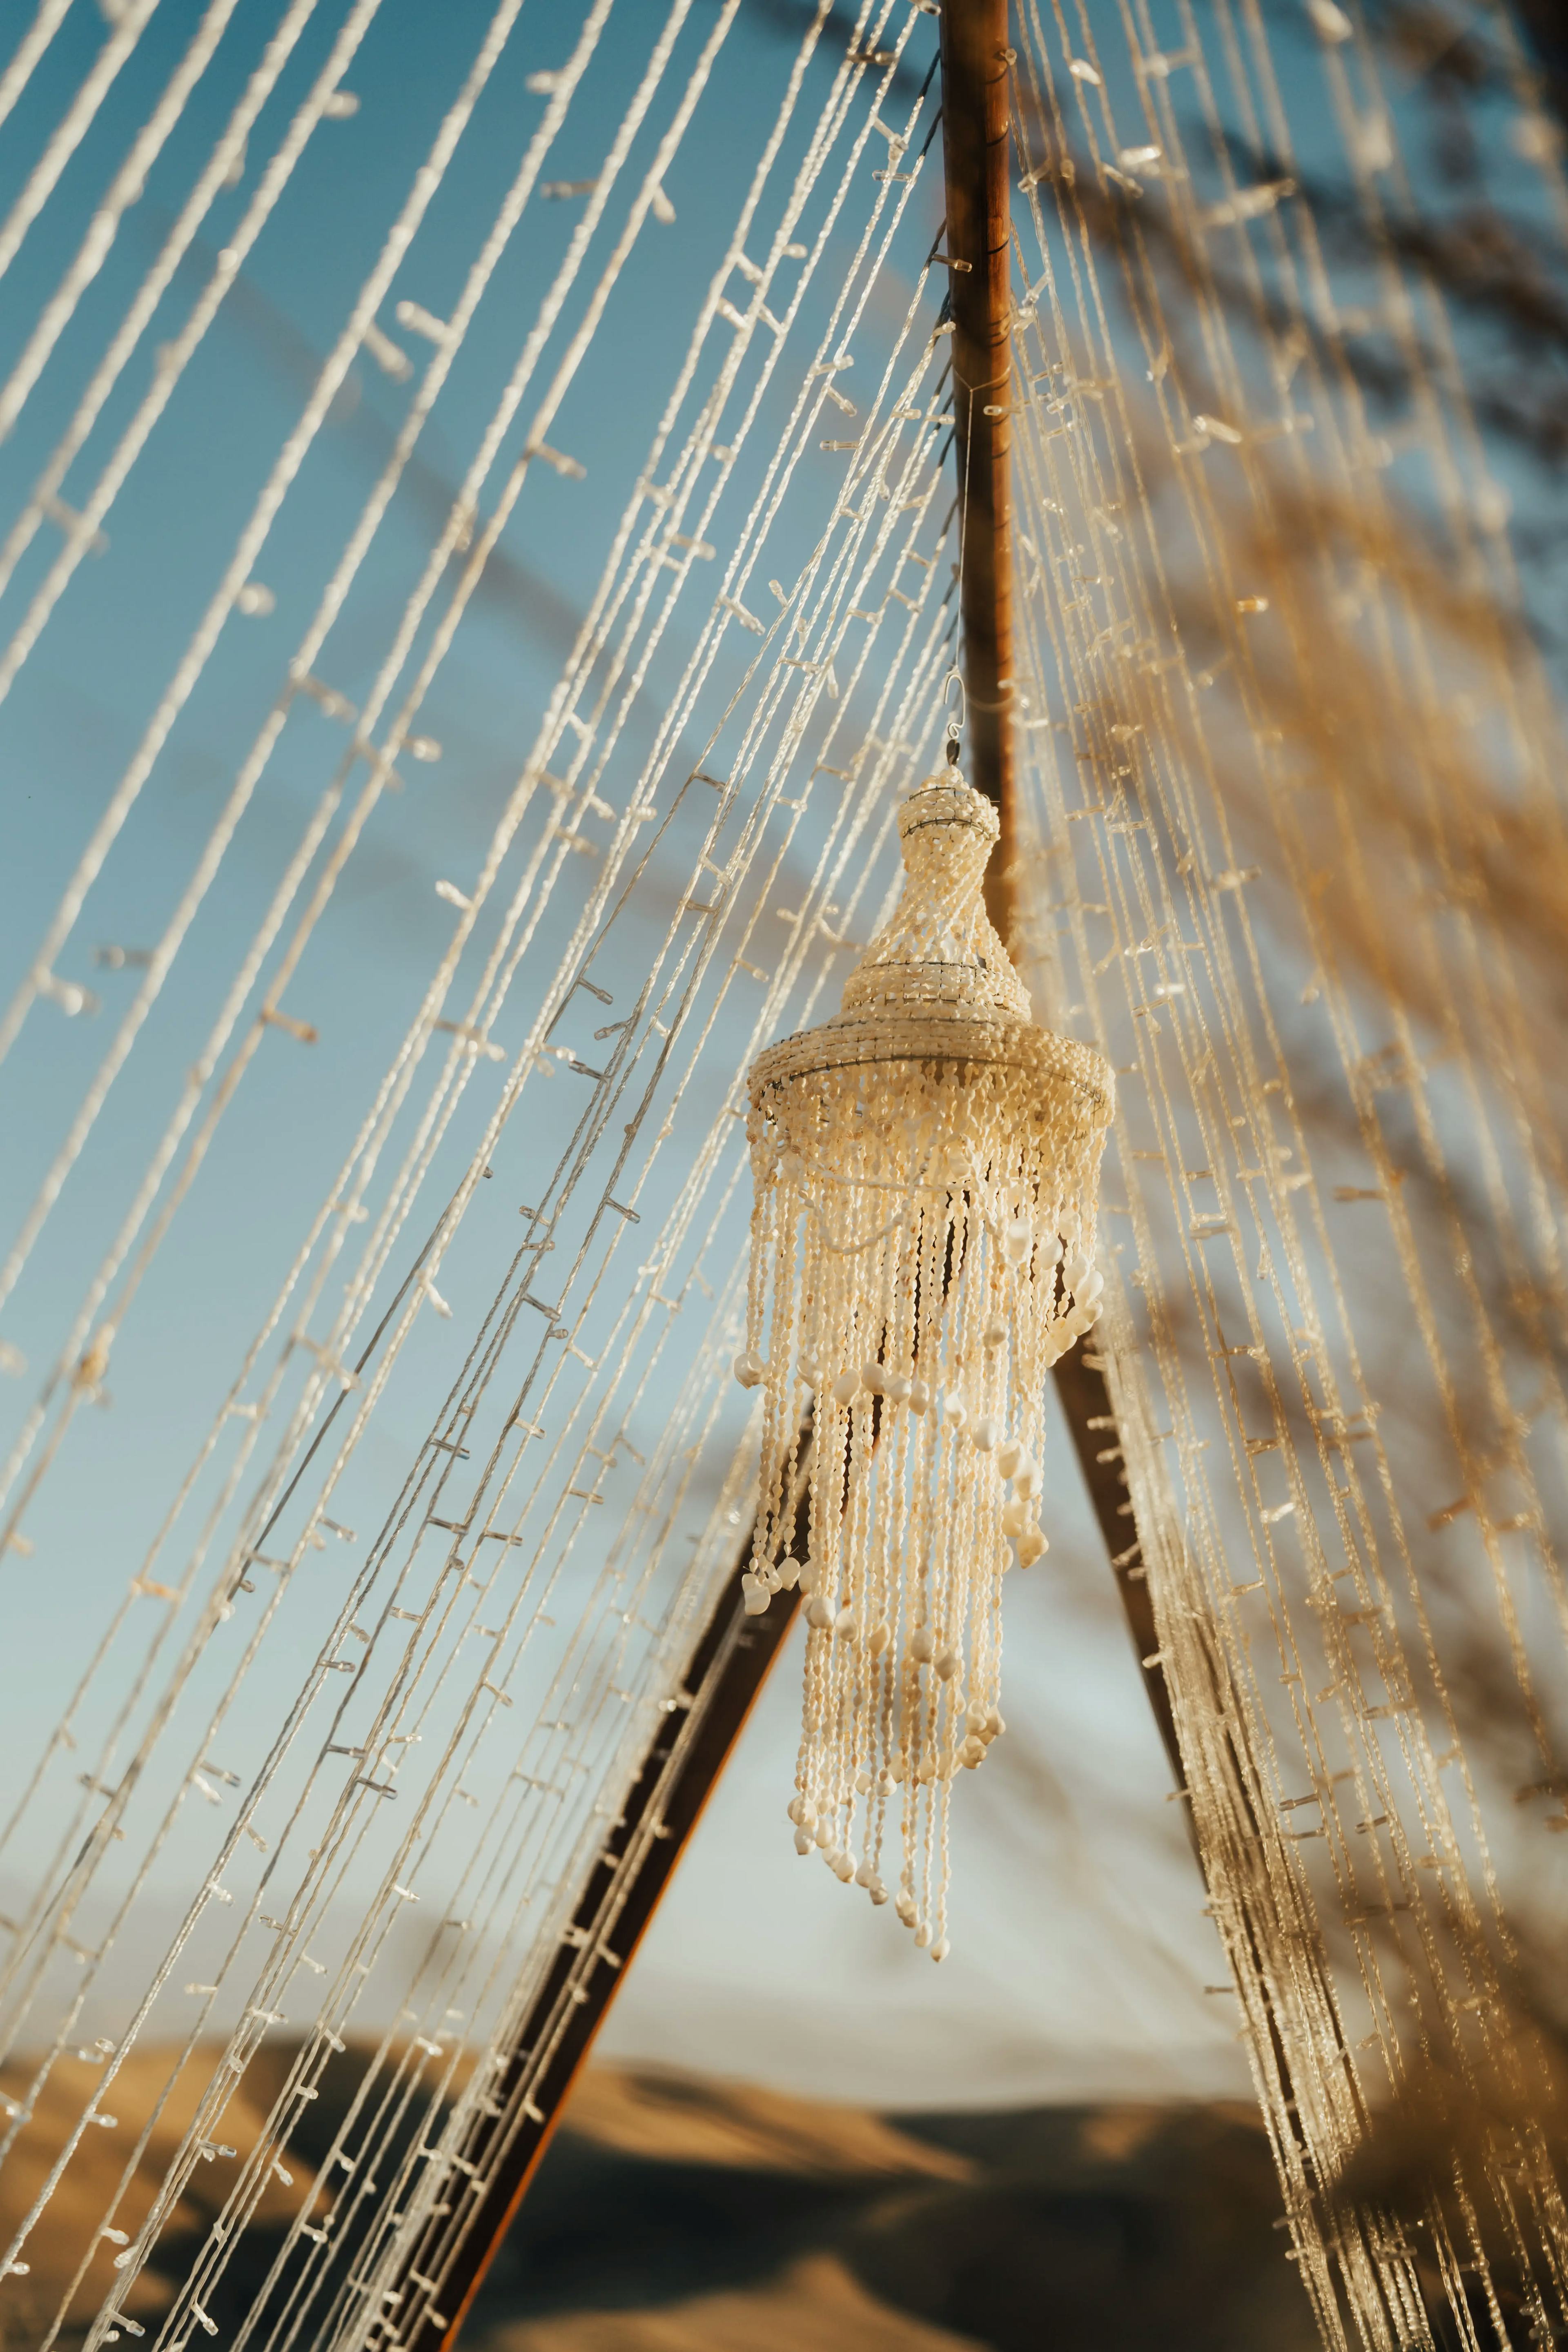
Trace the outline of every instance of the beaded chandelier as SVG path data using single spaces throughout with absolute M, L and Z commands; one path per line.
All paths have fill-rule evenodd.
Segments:
M 749 1133 L 755 1190 L 746 1349 L 734 1366 L 742 1384 L 763 1389 L 760 1498 L 745 1607 L 760 1614 L 778 1590 L 800 1585 L 808 1625 L 802 1745 L 790 1814 L 801 1854 L 819 1849 L 835 1874 L 886 1903 L 885 1864 L 899 1817 L 898 1916 L 936 1959 L 945 1956 L 949 1796 L 957 1771 L 980 1765 L 999 1732 L 1000 1599 L 1004 1570 L 1042 1556 L 1042 1402 L 1046 1370 L 1098 1319 L 1103 1278 L 1094 1268 L 1096 1181 L 1114 1092 L 1103 1057 L 1032 1024 L 1029 999 L 983 908 L 982 878 L 1000 826 L 995 809 L 951 769 L 918 788 L 898 813 L 906 884 L 899 908 L 850 975 L 837 1016 L 767 1049 L 751 1070 Z

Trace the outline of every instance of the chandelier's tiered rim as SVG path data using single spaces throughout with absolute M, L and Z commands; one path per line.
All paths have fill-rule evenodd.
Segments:
M 771 1089 L 792 1082 L 847 1068 L 895 1065 L 960 1065 L 978 1072 L 989 1068 L 1013 1069 L 1040 1079 L 1058 1097 L 1063 1087 L 1072 1091 L 1096 1128 L 1110 1124 L 1114 1100 L 1114 1080 L 1110 1066 L 1097 1049 L 1028 1023 L 977 1017 L 965 1012 L 874 1016 L 846 1013 L 817 1027 L 780 1039 L 759 1056 L 749 1076 L 752 1107 L 764 1110 Z

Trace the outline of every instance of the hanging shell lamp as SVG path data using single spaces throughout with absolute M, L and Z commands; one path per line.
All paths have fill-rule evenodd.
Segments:
M 819 1849 L 837 1875 L 886 1902 L 937 1959 L 945 1955 L 949 1795 L 957 1771 L 980 1764 L 998 1733 L 1003 1572 L 1042 1556 L 1042 1402 L 1046 1370 L 1098 1319 L 1102 1277 L 1094 1268 L 1097 1175 L 1114 1095 L 1110 1068 L 1096 1051 L 1043 1030 L 982 903 L 983 874 L 1000 829 L 996 810 L 952 768 L 918 788 L 898 813 L 906 883 L 900 907 L 850 975 L 837 1016 L 768 1048 L 751 1070 L 749 1133 L 755 1190 L 746 1349 L 734 1366 L 742 1384 L 763 1389 L 760 1500 L 745 1607 L 760 1614 L 779 1589 L 800 1583 L 808 1623 L 803 1735 L 791 1816 L 800 1853 Z

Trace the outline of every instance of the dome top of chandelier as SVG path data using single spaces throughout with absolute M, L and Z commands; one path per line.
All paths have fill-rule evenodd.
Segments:
M 999 834 L 999 816 L 993 803 L 971 788 L 955 768 L 928 778 L 900 807 L 898 818 L 906 879 L 902 896 L 889 923 L 874 937 L 845 986 L 844 1013 L 894 1013 L 984 1014 L 1027 1022 L 1031 1017 L 1030 1000 L 985 912 L 982 892 L 985 867 Z

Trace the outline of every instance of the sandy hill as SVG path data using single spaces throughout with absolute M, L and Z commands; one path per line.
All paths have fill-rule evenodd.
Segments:
M 587 2073 L 467 2332 L 473 2352 L 1311 2352 L 1307 2306 L 1287 2263 L 1268 2152 L 1255 2116 L 1239 2107 L 1102 2105 L 898 2118 L 679 2074 L 602 2067 Z M 89 2134 L 29 2245 L 30 2273 L 0 2287 L 0 2347 L 31 2352 L 80 2262 L 132 2130 L 147 2120 L 167 2079 L 167 2055 L 151 2051 L 116 2081 L 117 2132 Z M 213 2310 L 223 2340 L 254 2295 L 283 2227 L 315 2187 L 314 2168 L 357 2072 L 352 2050 L 290 2158 L 292 2184 L 277 2183 Z M 31 2200 L 89 2071 L 75 2061 L 59 2070 L 32 2132 L 0 2178 L 0 2221 L 9 2226 Z M 170 2239 L 167 2273 L 147 2273 L 132 2309 L 152 2333 L 181 2253 L 204 2230 L 223 2188 L 216 2166 L 200 2168 Z M 199 2053 L 154 2120 L 146 2162 L 121 2210 L 128 2228 L 145 2213 L 158 2172 L 211 2068 Z M 292 2046 L 268 2047 L 225 2119 L 225 2140 L 243 2152 L 255 2137 Z M 89 2260 L 72 2309 L 85 2322 L 106 2284 L 112 2247 Z

